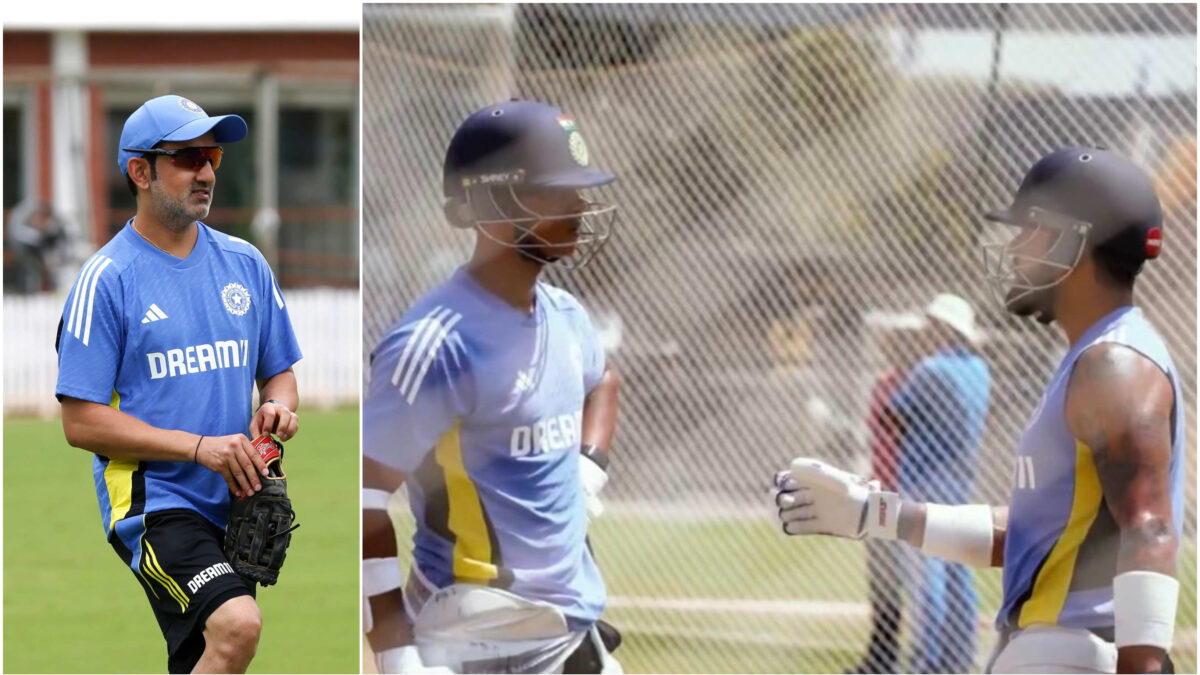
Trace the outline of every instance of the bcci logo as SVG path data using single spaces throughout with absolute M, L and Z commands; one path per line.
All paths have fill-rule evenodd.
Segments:
M 586 144 L 581 134 L 577 131 L 571 131 L 568 137 L 569 149 L 572 157 L 580 166 L 587 166 L 589 161 L 589 156 Z
M 189 112 L 199 114 L 204 114 L 204 112 L 198 104 L 186 98 L 180 97 L 178 101 L 181 108 Z
M 222 290 L 221 295 L 224 306 L 231 314 L 238 316 L 244 316 L 250 308 L 251 298 L 247 289 L 238 283 L 230 283 Z

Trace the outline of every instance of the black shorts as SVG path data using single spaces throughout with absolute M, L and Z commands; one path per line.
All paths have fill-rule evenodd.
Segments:
M 223 552 L 224 532 L 198 513 L 185 509 L 172 509 L 144 515 L 144 531 L 136 543 L 138 550 L 133 551 L 116 536 L 110 537 L 112 546 L 141 583 L 154 612 L 168 647 L 168 670 L 172 673 L 189 673 L 204 653 L 205 645 L 203 631 L 208 617 L 224 602 L 242 595 L 255 596 L 255 585 L 234 572 Z

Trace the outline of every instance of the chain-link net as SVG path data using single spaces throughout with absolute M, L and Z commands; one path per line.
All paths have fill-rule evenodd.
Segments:
M 957 448 L 973 500 L 1003 504 L 1014 481 L 1013 447 L 1067 345 L 1058 330 L 1007 316 L 984 283 L 978 246 L 984 211 L 1008 205 L 1022 174 L 1034 160 L 1059 145 L 1102 145 L 1126 155 L 1153 174 L 1165 214 L 1165 247 L 1137 281 L 1137 301 L 1166 339 L 1182 379 L 1187 410 L 1188 485 L 1176 664 L 1182 670 L 1195 668 L 1195 616 L 1196 96 L 1195 5 L 650 5 L 366 6 L 364 12 L 364 347 L 367 352 L 407 306 L 469 256 L 473 236 L 444 224 L 439 173 L 446 144 L 458 123 L 472 110 L 514 96 L 550 101 L 578 117 L 596 165 L 618 175 L 612 195 L 624 214 L 614 238 L 594 264 L 575 274 L 548 274 L 587 305 L 625 379 L 605 517 L 592 526 L 592 541 L 611 596 L 607 616 L 627 637 L 617 655 L 629 671 L 839 671 L 860 662 L 871 626 L 868 580 L 896 599 L 905 648 L 897 669 L 941 651 L 979 669 L 996 637 L 991 625 L 1000 599 L 998 571 L 976 572 L 977 609 L 969 598 L 972 576 L 948 591 L 950 612 L 968 612 L 968 630 L 932 630 L 920 587 L 947 575 L 908 575 L 907 553 L 868 564 L 860 542 L 782 536 L 771 514 L 770 478 L 794 456 L 809 455 L 864 474 L 872 467 L 867 411 L 877 378 L 924 343 L 894 328 L 941 291 L 962 295 L 977 309 L 992 392 L 980 447 Z

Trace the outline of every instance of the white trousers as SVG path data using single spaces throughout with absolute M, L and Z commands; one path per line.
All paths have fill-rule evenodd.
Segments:
M 998 645 L 999 651 L 993 654 L 987 673 L 1116 673 L 1117 651 L 1115 645 L 1102 639 L 1085 629 L 1038 625 L 1015 632 L 1005 644 Z
M 621 674 L 621 665 L 606 651 L 595 627 L 585 631 L 571 631 L 562 612 L 552 605 L 529 600 L 503 590 L 475 584 L 454 584 L 442 589 L 434 589 L 414 568 L 405 591 L 406 610 L 413 624 L 415 641 L 425 666 L 444 666 L 458 673 L 561 673 L 565 661 L 586 640 L 592 640 L 601 658 L 604 674 Z

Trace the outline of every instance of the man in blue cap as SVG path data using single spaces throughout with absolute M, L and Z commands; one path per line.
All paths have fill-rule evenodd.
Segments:
M 104 531 L 110 544 L 142 584 L 167 643 L 169 672 L 244 672 L 255 653 L 262 624 L 253 584 L 234 572 L 222 549 L 231 496 L 241 498 L 260 490 L 267 470 L 249 440 L 272 430 L 283 441 L 297 434 L 298 393 L 292 365 L 302 357 L 280 291 L 265 258 L 249 243 L 211 229 L 198 221 L 208 214 L 225 143 L 239 142 L 247 133 L 246 123 L 236 115 L 210 117 L 190 99 L 169 95 L 147 101 L 125 121 L 117 162 L 137 200 L 137 211 L 120 232 L 85 263 L 65 304 L 56 342 L 60 362 L 56 393 L 61 402 L 64 433 L 70 445 L 94 452 L 93 471 Z M 252 391 L 256 383 L 263 403 L 253 414 Z
M 442 181 L 446 215 L 452 226 L 476 229 L 475 254 L 447 281 L 416 301 L 373 349 L 364 407 L 364 623 L 381 672 L 621 672 L 610 653 L 620 638 L 600 617 L 606 602 L 605 587 L 587 541 L 588 519 L 601 513 L 599 493 L 607 480 L 608 453 L 615 429 L 620 378 L 606 360 L 587 312 L 571 294 L 538 280 L 547 264 L 576 269 L 590 261 L 611 232 L 615 207 L 586 201 L 581 192 L 613 182 L 614 175 L 592 168 L 587 147 L 575 120 L 543 102 L 515 100 L 482 108 L 464 121 L 449 143 Z M 404 482 L 417 527 L 408 584 L 402 581 L 394 530 L 386 512 L 387 497 Z
M 1019 440 L 1008 505 L 932 503 L 908 499 L 815 459 L 798 458 L 776 476 L 778 514 L 786 534 L 901 539 L 931 555 L 975 566 L 1003 566 L 1003 602 L 996 620 L 999 639 L 986 670 L 998 673 L 1141 673 L 1174 672 L 1168 652 L 1172 645 L 1180 585 L 1174 574 L 1184 518 L 1185 410 L 1180 377 L 1161 337 L 1134 303 L 1134 284 L 1145 263 L 1159 256 L 1163 244 L 1161 207 L 1149 176 L 1125 158 L 1103 148 L 1065 147 L 1042 157 L 1026 174 L 1010 207 L 986 216 L 1016 234 L 986 249 L 988 274 L 1009 313 L 1059 325 L 1069 345 Z

